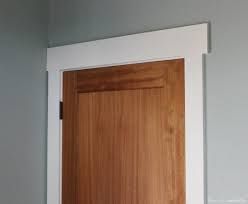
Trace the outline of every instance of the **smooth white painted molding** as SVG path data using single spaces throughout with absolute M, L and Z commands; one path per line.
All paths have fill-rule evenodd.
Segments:
M 70 45 L 60 47 L 50 48 L 48 49 L 47 66 L 48 70 L 56 70 L 87 67 L 109 66 L 109 65 L 152 60 L 195 55 L 204 54 L 208 52 L 207 32 L 208 26 L 207 24 L 199 24 L 201 25 L 196 25 L 176 28 L 145 33 L 107 39 Z
M 203 125 L 204 121 L 203 110 L 203 55 L 208 53 L 208 24 L 195 25 L 163 30 L 132 35 L 70 45 L 52 48 L 48 48 L 47 67 L 49 80 L 48 81 L 48 130 L 47 187 L 47 204 L 61 204 L 61 164 L 62 160 L 61 131 L 61 124 L 59 118 L 59 102 L 62 97 L 62 80 L 61 73 L 66 70 L 77 70 L 81 69 L 103 67 L 121 64 L 127 64 L 151 61 L 163 60 L 181 58 L 185 58 L 185 137 L 186 141 L 185 145 L 186 153 L 186 204 L 204 204 L 204 129 Z

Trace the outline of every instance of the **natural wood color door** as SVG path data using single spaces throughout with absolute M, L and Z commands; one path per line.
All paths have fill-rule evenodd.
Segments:
M 63 77 L 63 96 L 64 108 L 63 131 L 63 154 L 62 177 L 62 204 L 185 204 L 185 181 L 184 118 L 184 59 L 153 62 L 87 70 L 64 72 Z

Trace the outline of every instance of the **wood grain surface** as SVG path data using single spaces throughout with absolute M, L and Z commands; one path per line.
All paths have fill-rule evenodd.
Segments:
M 68 72 L 64 72 L 63 85 L 64 114 L 63 127 L 63 156 L 62 179 L 62 204 L 185 204 L 185 179 L 184 102 L 184 59 L 128 65 L 106 68 Z

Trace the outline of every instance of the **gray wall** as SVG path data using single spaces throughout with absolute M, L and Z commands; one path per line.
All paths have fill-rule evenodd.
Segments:
M 45 64 L 46 60 L 47 34 L 47 15 L 48 5 L 46 0 L 1 0 L 0 3 L 0 204 L 45 204 L 45 180 L 46 131 L 46 79 Z
M 93 40 L 110 37 L 142 32 L 179 26 L 193 24 L 206 21 L 211 23 L 212 45 L 212 51 L 206 58 L 206 95 L 207 123 L 207 151 L 208 198 L 208 202 L 222 204 L 233 203 L 237 204 L 248 203 L 248 178 L 247 174 L 248 170 L 248 127 L 247 123 L 248 107 L 248 80 L 247 47 L 248 26 L 247 22 L 248 16 L 248 1 L 240 0 L 69 0 L 51 0 L 50 7 L 49 45 L 54 46 Z

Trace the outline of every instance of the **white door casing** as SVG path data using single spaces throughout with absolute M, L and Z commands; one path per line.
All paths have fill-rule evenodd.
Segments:
M 47 164 L 47 204 L 61 204 L 61 187 L 62 139 L 61 122 L 59 119 L 59 103 L 62 98 L 62 71 L 86 69 L 125 64 L 182 58 L 185 58 L 185 139 L 186 173 L 186 204 L 204 204 L 204 195 L 205 191 L 204 178 L 204 122 L 203 91 L 203 55 L 208 53 L 208 23 L 201 24 L 188 26 L 143 33 L 88 42 L 51 48 L 48 48 L 47 57 L 48 83 L 48 131 Z

